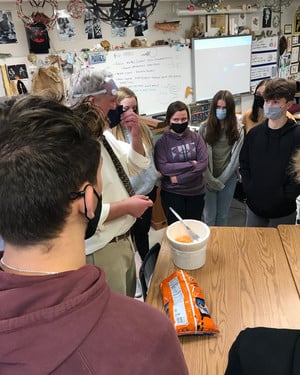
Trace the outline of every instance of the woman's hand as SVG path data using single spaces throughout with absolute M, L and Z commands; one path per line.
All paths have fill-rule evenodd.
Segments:
M 121 123 L 127 128 L 131 135 L 131 137 L 140 137 L 140 129 L 139 118 L 136 113 L 131 110 L 126 110 L 128 111 L 123 112 L 121 116 Z

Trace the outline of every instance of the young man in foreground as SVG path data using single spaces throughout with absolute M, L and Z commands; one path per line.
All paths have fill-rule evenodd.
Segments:
M 176 374 L 180 375 L 188 373 L 178 339 L 168 317 L 143 303 L 112 292 L 106 283 L 103 271 L 95 266 L 85 264 L 85 248 L 84 239 L 94 234 L 101 211 L 101 167 L 99 142 L 91 137 L 84 125 L 84 121 L 76 116 L 70 109 L 48 99 L 27 96 L 14 104 L 0 129 L 0 232 L 5 244 L 1 260 L 0 283 L 0 371 L 1 375 L 16 374 L 28 375 L 59 374 Z

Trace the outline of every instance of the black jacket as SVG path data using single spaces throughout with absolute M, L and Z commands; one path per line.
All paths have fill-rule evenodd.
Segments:
M 250 130 L 246 136 L 243 146 L 240 153 L 240 171 L 248 207 L 257 215 L 266 218 L 276 218 L 286 216 L 290 214 L 296 210 L 296 198 L 300 193 L 300 184 L 295 181 L 292 175 L 291 168 L 291 163 L 292 157 L 296 150 L 300 148 L 300 126 L 293 121 L 289 119 L 282 128 L 274 130 L 268 127 L 268 120 Z
M 248 328 L 240 333 L 230 349 L 228 364 L 225 375 L 300 375 L 300 330 L 264 328 Z

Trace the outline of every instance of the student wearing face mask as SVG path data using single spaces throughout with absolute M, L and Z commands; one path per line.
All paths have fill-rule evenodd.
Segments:
M 207 167 L 207 151 L 204 143 L 201 137 L 196 133 L 190 130 L 188 126 L 190 119 L 190 114 L 187 105 L 179 101 L 169 104 L 166 115 L 166 124 L 168 128 L 156 142 L 154 152 L 154 158 L 157 170 L 161 173 L 161 200 L 163 209 L 169 225 L 178 219 L 170 212 L 169 207 L 173 207 L 184 219 L 192 219 L 201 220 L 204 205 L 205 185 L 205 179 L 204 175 Z
M 246 133 L 252 128 L 257 125 L 261 123 L 265 118 L 263 109 L 264 103 L 263 93 L 265 88 L 266 83 L 270 80 L 269 79 L 265 79 L 265 80 L 260 81 L 258 85 L 256 87 L 254 94 L 254 98 L 252 106 L 252 108 L 248 109 L 244 114 L 242 120 L 243 125 L 244 123 L 244 129 Z
M 239 162 L 239 153 L 243 143 L 244 135 L 243 127 L 239 124 L 235 112 L 235 103 L 232 94 L 227 90 L 220 90 L 213 97 L 208 118 L 205 122 L 200 125 L 199 132 L 207 144 L 209 162 L 206 176 L 207 180 L 206 187 L 206 196 L 205 200 L 204 217 L 207 224 L 213 226 L 223 226 L 227 225 L 228 215 L 237 182 Z
M 266 79 L 261 81 L 260 81 L 255 90 L 254 94 L 254 98 L 252 108 L 248 109 L 244 114 L 242 120 L 243 125 L 244 123 L 244 128 L 246 133 L 255 126 L 256 126 L 261 123 L 266 119 L 263 108 L 264 106 L 264 99 L 263 95 L 267 82 L 271 79 Z M 293 115 L 287 111 L 287 117 L 294 119 Z
M 264 91 L 264 112 L 266 119 L 262 124 L 252 129 L 247 135 L 240 154 L 240 171 L 247 200 L 247 226 L 266 226 L 275 227 L 280 224 L 295 224 L 296 216 L 296 198 L 300 193 L 300 184 L 296 182 L 290 170 L 291 161 L 296 150 L 300 148 L 300 127 L 291 119 L 287 119 L 287 110 L 292 105 L 296 89 L 295 82 L 279 78 L 268 81 Z

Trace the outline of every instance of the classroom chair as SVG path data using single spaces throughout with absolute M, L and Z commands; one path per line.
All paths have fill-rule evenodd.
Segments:
M 141 283 L 143 296 L 144 300 L 146 299 L 148 291 L 154 269 L 158 256 L 161 246 L 159 243 L 155 243 L 157 244 L 153 245 L 146 255 L 141 266 L 139 273 L 139 278 Z

